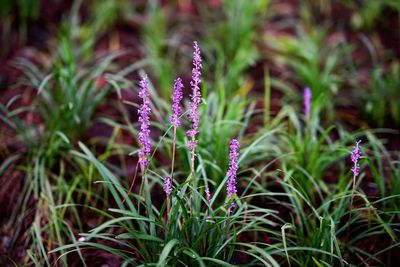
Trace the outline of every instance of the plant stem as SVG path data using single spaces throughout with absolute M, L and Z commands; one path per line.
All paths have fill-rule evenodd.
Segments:
M 142 174 L 143 190 L 143 195 L 145 202 L 146 200 L 146 187 L 147 185 L 145 173 L 146 173 L 146 167 L 142 168 Z
M 195 147 L 194 146 L 191 152 L 191 176 L 193 180 L 192 182 L 194 182 L 194 173 L 195 175 L 194 166 L 195 151 Z M 192 139 L 193 143 L 195 140 L 195 139 L 193 136 Z
M 352 212 L 354 196 L 355 187 L 356 175 L 353 175 L 352 189 L 351 198 L 350 208 L 349 215 L 349 223 L 351 223 L 352 216 Z M 349 227 L 347 230 L 347 238 L 349 234 Z M 356 168 L 356 163 L 355 166 Z
M 230 215 L 230 208 L 228 208 L 228 212 L 227 217 L 228 215 L 226 223 L 226 230 L 225 228 L 226 232 L 225 231 L 226 238 L 224 239 L 228 240 L 229 239 L 228 235 L 229 237 L 229 231 Z M 224 253 L 224 259 L 226 259 L 226 254 L 227 252 L 225 248 Z
M 170 196 L 168 196 L 167 201 L 167 224 L 168 234 L 168 238 L 170 238 L 170 225 L 171 227 L 170 218 L 170 214 L 171 204 L 171 200 Z
M 177 129 L 174 125 L 173 139 L 172 156 L 171 171 L 170 175 L 172 182 L 173 180 L 174 164 L 175 160 L 176 146 L 176 133 Z
M 129 194 L 133 188 L 135 181 L 137 176 L 138 168 L 139 161 L 138 160 L 135 167 L 135 171 L 133 179 L 130 187 L 126 197 L 122 202 L 122 204 L 125 202 L 129 195 Z
M 140 189 L 139 196 L 142 191 L 143 193 L 144 204 L 145 202 L 146 204 L 146 178 L 145 174 L 146 172 L 146 168 L 145 166 L 141 166 L 141 171 L 142 179 Z M 140 215 L 140 200 L 138 203 L 138 212 Z M 146 209 L 145 210 L 146 212 Z
M 351 215 L 352 208 L 353 206 L 354 195 L 355 187 L 356 177 L 357 176 L 353 175 L 352 191 L 351 197 L 350 210 L 350 217 Z
M 194 146 L 191 152 L 191 179 L 192 189 L 190 195 L 190 201 L 191 207 L 190 212 L 190 216 L 192 216 L 193 204 L 192 202 L 193 198 L 194 181 L 195 177 L 194 165 L 195 157 L 195 148 Z M 195 139 L 193 135 L 192 140 L 192 142 L 195 142 Z
M 171 179 L 171 183 L 173 184 L 173 179 L 174 167 L 176 148 L 176 133 L 177 129 L 174 125 L 173 139 L 172 156 L 171 171 L 170 175 Z M 170 235 L 170 221 L 169 216 L 170 218 L 171 200 L 172 200 L 170 196 L 168 196 L 167 199 L 167 217 L 168 231 L 168 235 Z

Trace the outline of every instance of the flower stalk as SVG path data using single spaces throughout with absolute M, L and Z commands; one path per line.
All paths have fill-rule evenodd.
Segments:
M 193 54 L 193 58 L 192 79 L 190 83 L 192 88 L 191 101 L 189 105 L 189 119 L 191 123 L 191 130 L 187 131 L 187 135 L 189 138 L 188 147 L 191 152 L 191 173 L 192 187 L 194 187 L 195 165 L 194 167 L 195 157 L 195 149 L 197 145 L 196 135 L 198 132 L 200 117 L 198 110 L 199 105 L 201 100 L 201 94 L 199 86 L 201 82 L 201 75 L 202 61 L 199 47 L 196 41 L 193 44 L 194 51 Z M 192 203 L 192 192 L 190 198 L 190 203 Z
M 352 210 L 354 195 L 355 190 L 356 180 L 359 175 L 359 168 L 360 170 L 359 164 L 358 162 L 361 156 L 360 148 L 359 145 L 361 142 L 361 140 L 359 140 L 353 148 L 351 155 L 351 159 L 353 163 L 353 166 L 351 170 L 353 172 L 352 191 L 351 197 L 350 210 Z
M 229 177 L 226 183 L 227 187 L 228 202 L 232 202 L 231 203 L 228 208 L 227 214 L 230 215 L 232 211 L 235 207 L 236 206 L 233 200 L 237 193 L 236 183 L 237 185 L 236 179 L 238 167 L 238 161 L 239 153 L 238 151 L 240 147 L 238 140 L 234 139 L 232 139 L 230 145 L 230 153 L 229 158 L 230 156 L 229 168 L 227 172 L 227 176 Z
M 150 120 L 149 120 L 151 108 L 150 107 L 150 103 L 148 89 L 148 80 L 147 76 L 143 76 L 139 83 L 139 96 L 142 100 L 142 104 L 140 106 L 138 110 L 139 117 L 138 121 L 142 124 L 140 125 L 139 138 L 139 142 L 141 145 L 139 152 L 139 159 L 135 167 L 135 171 L 130 188 L 129 187 L 127 197 L 132 190 L 137 176 L 139 164 L 141 168 L 142 178 L 141 190 L 145 179 L 145 171 L 149 162 L 150 151 L 151 151 L 149 138 L 150 132 L 149 125 L 150 127 Z M 123 203 L 127 200 L 125 199 L 121 202 Z M 144 193 L 145 196 L 145 190 Z
M 143 100 L 138 111 L 139 117 L 138 121 L 140 122 L 139 141 L 141 145 L 139 152 L 139 163 L 141 168 L 142 178 L 142 188 L 144 197 L 146 200 L 146 184 L 147 186 L 146 177 L 146 173 L 147 167 L 149 163 L 149 158 L 151 150 L 149 137 L 150 133 L 150 110 L 151 112 L 148 88 L 148 79 L 145 75 L 139 82 L 140 91 L 139 89 L 139 97 Z
M 170 121 L 173 127 L 173 139 L 172 156 L 171 171 L 170 175 L 172 180 L 174 170 L 174 166 L 176 149 L 176 135 L 177 129 L 180 125 L 181 123 L 179 118 L 182 112 L 181 103 L 183 96 L 183 86 L 181 78 L 178 77 L 174 82 L 173 100 L 172 109 L 173 113 L 170 119 Z
M 171 176 L 167 176 L 164 180 L 164 184 L 163 189 L 166 195 L 167 199 L 167 219 L 170 213 L 170 195 L 173 189 L 172 178 Z
M 179 118 L 182 112 L 181 103 L 183 96 L 182 89 L 183 91 L 183 86 L 181 78 L 178 77 L 174 82 L 174 87 L 172 101 L 172 111 L 173 111 L 171 116 L 170 121 L 173 127 L 173 132 L 172 159 L 170 176 L 166 177 L 164 181 L 164 190 L 166 194 L 167 200 L 167 210 L 168 230 L 170 225 L 169 218 L 171 203 L 170 195 L 172 191 L 173 183 L 174 164 L 175 160 L 176 146 L 176 135 L 177 129 L 180 125 L 180 120 Z

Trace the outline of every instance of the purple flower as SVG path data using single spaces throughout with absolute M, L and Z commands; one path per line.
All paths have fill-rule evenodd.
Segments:
M 143 170 L 147 166 L 149 162 L 148 158 L 150 155 L 150 150 L 151 152 L 149 137 L 150 131 L 149 127 L 150 125 L 149 118 L 149 114 L 151 110 L 149 105 L 150 105 L 148 89 L 148 83 L 147 76 L 144 76 L 139 83 L 140 89 L 139 93 L 139 97 L 143 100 L 138 111 L 139 117 L 139 122 L 141 123 L 139 135 L 139 141 L 141 145 L 141 149 L 139 151 L 139 162 Z
M 235 139 L 232 139 L 230 145 L 230 153 L 229 158 L 230 156 L 229 169 L 226 175 L 229 177 L 227 181 L 227 191 L 228 197 L 230 200 L 235 196 L 237 192 L 236 183 L 236 175 L 238 168 L 238 159 L 239 155 L 238 151 L 240 146 L 239 142 Z M 235 203 L 234 205 L 233 201 L 228 209 L 228 214 L 230 214 L 231 210 L 235 207 Z
M 193 58 L 192 79 L 190 83 L 192 88 L 191 101 L 189 107 L 189 119 L 191 122 L 191 129 L 187 132 L 187 136 L 191 138 L 188 144 L 189 149 L 194 150 L 197 144 L 195 137 L 198 132 L 198 128 L 200 119 L 200 116 L 197 109 L 200 103 L 201 98 L 201 94 L 200 90 L 199 85 L 201 81 L 200 77 L 201 75 L 202 61 L 198 44 L 194 41 L 193 48 L 194 46 Z
M 353 148 L 351 155 L 351 159 L 354 165 L 352 169 L 351 170 L 353 173 L 355 179 L 359 174 L 359 167 L 358 160 L 360 159 L 361 155 L 361 154 L 360 150 L 359 145 L 361 141 L 362 140 L 360 140 L 356 142 L 356 144 Z
M 208 187 L 206 187 L 205 191 L 206 197 L 208 202 L 211 203 L 211 195 Z
M 172 178 L 169 176 L 164 179 L 164 184 L 163 189 L 166 194 L 167 197 L 169 197 L 171 193 L 173 188 L 172 183 Z
M 180 126 L 180 122 L 179 117 L 181 115 L 182 109 L 180 105 L 181 99 L 182 101 L 183 96 L 182 92 L 183 86 L 181 78 L 177 78 L 174 83 L 173 100 L 172 109 L 173 113 L 170 120 L 171 124 L 176 128 Z
M 311 101 L 312 93 L 309 87 L 306 87 L 304 90 L 304 112 L 307 119 L 309 119 L 311 107 Z

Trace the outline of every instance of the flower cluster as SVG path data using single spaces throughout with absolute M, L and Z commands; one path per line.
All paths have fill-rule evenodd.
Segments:
M 182 112 L 182 107 L 181 109 L 180 103 L 183 97 L 182 90 L 183 90 L 183 86 L 181 78 L 177 78 L 174 83 L 173 100 L 172 109 L 173 113 L 170 120 L 171 124 L 176 128 L 180 126 L 180 122 L 179 117 L 180 116 Z
M 195 137 L 198 132 L 200 117 L 198 109 L 201 99 L 200 85 L 201 81 L 200 77 L 201 75 L 202 61 L 199 47 L 196 41 L 193 45 L 194 50 L 193 57 L 192 79 L 190 83 L 192 88 L 191 101 L 189 107 L 189 119 L 191 123 L 191 127 L 187 134 L 190 139 L 188 146 L 193 152 L 197 144 Z M 139 82 L 140 91 L 139 89 L 139 96 L 142 100 L 142 104 L 140 106 L 138 111 L 139 117 L 138 119 L 140 123 L 139 140 L 141 147 L 139 151 L 139 163 L 143 171 L 149 163 L 149 158 L 151 150 L 149 137 L 150 133 L 150 123 L 149 119 L 151 110 L 149 97 L 150 97 L 148 90 L 148 79 L 145 75 Z M 174 88 L 172 100 L 172 115 L 170 119 L 171 124 L 175 127 L 179 127 L 181 123 L 179 119 L 182 112 L 181 103 L 183 96 L 183 86 L 181 78 L 177 78 L 174 82 Z M 172 190 L 172 177 L 166 177 L 164 181 L 164 190 L 168 197 Z M 210 200 L 209 190 L 206 197 Z
M 227 183 L 227 190 L 228 198 L 231 199 L 235 196 L 237 192 L 236 185 L 236 175 L 238 168 L 238 159 L 239 155 L 238 151 L 240 146 L 239 142 L 235 139 L 232 139 L 230 145 L 230 153 L 229 157 L 230 157 L 229 169 L 227 173 L 228 178 Z M 228 209 L 228 214 L 230 214 L 231 210 L 235 207 L 235 203 L 234 205 L 233 201 Z
M 359 174 L 359 167 L 358 160 L 360 159 L 361 155 L 359 144 L 360 144 L 361 140 L 360 140 L 356 142 L 356 144 L 353 148 L 351 155 L 351 159 L 354 165 L 352 169 L 350 170 L 353 172 L 354 176 L 354 178 L 358 176 Z
M 191 100 L 189 107 L 189 119 L 191 122 L 191 129 L 186 133 L 191 140 L 187 143 L 190 150 L 194 150 L 197 144 L 195 137 L 198 132 L 198 127 L 200 119 L 200 116 L 197 110 L 201 100 L 201 94 L 200 90 L 199 85 L 201 81 L 200 77 L 201 75 L 202 61 L 199 47 L 197 43 L 198 42 L 194 42 L 193 63 L 192 76 L 191 85 L 192 89 Z
M 164 184 L 163 189 L 166 194 L 167 197 L 169 197 L 172 191 L 173 187 L 172 182 L 172 178 L 169 176 L 164 179 Z
M 189 119 L 191 123 L 191 127 L 187 134 L 190 138 L 188 146 L 193 152 L 197 144 L 195 137 L 198 132 L 200 117 L 198 109 L 201 99 L 201 94 L 199 86 L 201 82 L 200 76 L 201 76 L 202 61 L 198 44 L 194 42 L 193 64 L 191 85 L 192 89 L 191 100 L 189 107 Z M 149 117 L 151 112 L 148 88 L 148 81 L 147 76 L 144 76 L 139 83 L 140 88 L 139 97 L 143 100 L 138 111 L 140 124 L 139 140 L 141 147 L 139 151 L 139 162 L 143 171 L 149 163 L 149 157 L 151 151 L 149 137 L 150 132 L 149 125 L 150 127 Z M 226 183 L 227 185 L 227 192 L 229 200 L 233 200 L 237 192 L 236 183 L 236 178 L 238 167 L 238 160 L 239 154 L 238 152 L 240 145 L 237 139 L 232 139 L 230 143 L 230 156 L 229 168 L 227 172 L 228 179 Z M 179 127 L 181 122 L 179 118 L 182 112 L 181 103 L 183 96 L 183 86 L 181 78 L 177 78 L 174 82 L 174 88 L 172 100 L 172 115 L 170 119 L 171 124 L 175 127 Z M 164 179 L 163 189 L 167 197 L 169 197 L 173 189 L 172 175 Z M 207 201 L 211 204 L 211 196 L 208 186 L 205 190 Z M 228 215 L 233 210 L 236 204 L 232 202 L 228 209 Z
M 150 132 L 149 125 L 150 127 L 149 117 L 151 109 L 150 106 L 148 87 L 148 83 L 147 76 L 144 76 L 139 83 L 140 89 L 139 93 L 139 97 L 143 100 L 138 111 L 139 117 L 139 122 L 141 123 L 139 135 L 139 141 L 142 147 L 139 152 L 139 162 L 143 170 L 147 166 L 149 162 L 148 158 L 151 151 L 149 138 Z
M 304 90 L 304 113 L 307 119 L 309 119 L 311 107 L 311 101 L 312 93 L 310 89 L 311 88 L 306 87 Z

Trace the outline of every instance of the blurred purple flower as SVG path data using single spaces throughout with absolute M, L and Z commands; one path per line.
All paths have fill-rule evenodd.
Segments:
M 180 126 L 180 122 L 179 117 L 181 115 L 182 109 L 180 105 L 181 99 L 182 101 L 183 96 L 182 92 L 183 86 L 181 78 L 178 77 L 175 81 L 174 83 L 173 100 L 172 109 L 173 113 L 170 120 L 171 124 L 176 128 Z
M 211 203 L 211 195 L 208 187 L 206 187 L 205 192 L 208 203 Z
M 201 81 L 200 77 L 201 75 L 202 61 L 199 47 L 196 41 L 192 44 L 194 48 L 193 57 L 192 79 L 190 83 L 192 88 L 191 101 L 189 107 L 189 119 L 191 122 L 191 129 L 186 133 L 191 139 L 188 143 L 189 150 L 193 150 L 197 144 L 195 137 L 198 132 L 198 128 L 200 119 L 200 116 L 197 109 L 200 103 L 201 98 L 201 94 L 200 90 L 199 85 Z
M 306 87 L 304 90 L 304 112 L 307 119 L 308 120 L 310 115 L 311 105 L 311 101 L 312 93 L 309 87 Z
M 229 158 L 230 156 L 229 169 L 226 175 L 229 177 L 227 181 L 227 192 L 229 200 L 233 200 L 231 199 L 236 195 L 237 191 L 236 184 L 236 176 L 238 168 L 238 159 L 239 155 L 238 151 L 240 146 L 239 142 L 235 139 L 232 139 L 230 145 L 230 153 Z M 228 214 L 230 214 L 231 210 L 235 207 L 235 203 L 234 205 L 233 201 L 228 209 Z
M 354 165 L 352 169 L 350 170 L 352 171 L 354 175 L 354 180 L 359 174 L 359 167 L 358 160 L 360 159 L 361 155 L 359 144 L 361 143 L 361 140 L 357 141 L 355 146 L 353 148 L 351 155 L 351 159 Z
M 164 179 L 164 184 L 163 189 L 166 194 L 167 197 L 169 197 L 172 191 L 173 187 L 172 182 L 172 178 L 169 176 Z
M 142 147 L 139 151 L 139 163 L 141 164 L 142 170 L 147 166 L 149 162 L 148 158 L 150 155 L 151 150 L 150 145 L 149 136 L 150 132 L 149 125 L 150 127 L 149 115 L 151 110 L 150 105 L 148 89 L 148 83 L 147 76 L 144 76 L 139 83 L 140 89 L 139 93 L 139 97 L 143 100 L 138 111 L 139 117 L 139 122 L 141 123 L 139 135 L 139 141 Z

